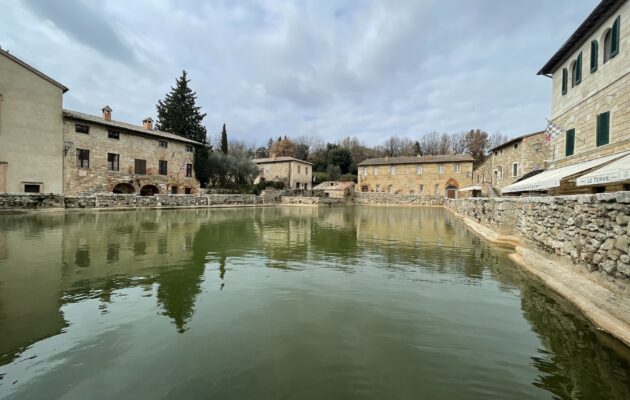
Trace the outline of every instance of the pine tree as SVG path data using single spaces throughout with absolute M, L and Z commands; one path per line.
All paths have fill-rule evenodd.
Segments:
M 228 141 L 227 137 L 226 126 L 224 122 L 221 136 L 221 152 L 226 155 L 228 154 Z
M 200 112 L 201 107 L 196 106 L 196 93 L 190 89 L 186 71 L 182 71 L 181 77 L 177 79 L 175 87 L 171 87 L 171 92 L 166 94 L 164 100 L 159 100 L 156 106 L 157 112 L 157 119 L 156 128 L 160 130 L 172 133 L 193 140 L 203 143 L 207 143 L 206 128 L 202 125 L 202 121 L 206 114 Z

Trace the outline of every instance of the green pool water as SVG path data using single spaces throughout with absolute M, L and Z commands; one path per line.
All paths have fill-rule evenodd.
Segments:
M 630 399 L 630 356 L 628 350 L 591 327 L 582 316 L 508 260 L 509 249 L 487 244 L 444 209 L 355 207 L 341 208 L 278 207 L 268 208 L 29 214 L 0 216 L 0 398 L 5 399 Z

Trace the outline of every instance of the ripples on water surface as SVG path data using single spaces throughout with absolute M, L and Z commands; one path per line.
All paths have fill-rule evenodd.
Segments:
M 577 313 L 524 274 L 507 258 L 508 250 L 484 243 L 443 209 L 383 208 L 283 208 L 76 213 L 0 216 L 0 398 L 17 399 L 198 399 L 630 399 L 630 357 L 627 350 L 596 332 Z

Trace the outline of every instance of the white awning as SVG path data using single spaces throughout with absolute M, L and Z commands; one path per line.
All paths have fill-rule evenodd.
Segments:
M 604 184 L 630 180 L 630 153 L 628 155 L 598 169 L 578 178 L 577 181 L 577 186 L 582 186 Z
M 467 191 L 480 191 L 482 190 L 481 186 L 468 186 L 470 187 L 466 187 L 459 189 L 460 192 Z
M 533 191 L 543 191 L 560 186 L 560 181 L 565 178 L 591 169 L 630 154 L 627 150 L 626 152 L 619 153 L 559 168 L 546 171 L 524 180 L 505 187 L 500 191 L 503 193 L 509 193 Z

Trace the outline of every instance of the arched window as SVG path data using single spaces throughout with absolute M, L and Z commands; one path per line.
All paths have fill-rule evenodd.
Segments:
M 593 40 L 591 43 L 590 65 L 590 72 L 592 73 L 596 71 L 598 67 L 598 44 L 597 40 Z
M 580 52 L 577 59 L 571 64 L 572 87 L 576 86 L 581 82 L 582 68 L 582 53 Z
M 612 58 L 616 56 L 619 52 L 620 40 L 620 17 L 617 17 L 611 29 L 608 29 L 605 33 L 603 41 L 604 41 L 604 63 L 608 62 Z

